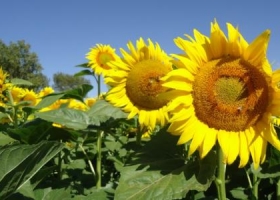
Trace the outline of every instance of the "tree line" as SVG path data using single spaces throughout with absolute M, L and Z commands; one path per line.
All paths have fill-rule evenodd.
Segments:
M 29 89 L 33 89 L 34 91 L 38 91 L 43 88 L 49 86 L 53 87 L 57 92 L 72 89 L 82 84 L 90 84 L 89 80 L 83 77 L 75 77 L 74 75 L 68 74 L 62 72 L 58 72 L 54 73 L 52 78 L 53 80 L 53 85 L 49 85 L 50 80 L 47 76 L 43 74 L 43 66 L 39 62 L 38 57 L 36 53 L 31 51 L 31 46 L 23 40 L 20 40 L 16 42 L 10 42 L 9 44 L 5 44 L 1 39 L 0 42 L 0 67 L 9 74 L 9 78 L 18 78 L 22 79 L 27 80 L 33 84 L 32 86 L 28 86 Z

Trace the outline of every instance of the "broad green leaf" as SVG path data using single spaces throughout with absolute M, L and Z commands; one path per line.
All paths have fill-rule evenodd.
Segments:
M 17 191 L 18 192 L 24 196 L 28 198 L 35 199 L 34 192 L 33 193 L 34 187 L 30 182 L 30 180 L 28 180 L 22 187 L 17 190 Z M 13 195 L 8 198 L 10 199 L 15 199 L 17 198 L 13 196 L 15 195 Z M 18 194 L 16 192 L 16 194 L 17 196 Z
M 88 112 L 89 118 L 90 116 L 90 123 L 93 125 L 97 125 L 98 127 L 101 123 L 105 122 L 111 118 L 114 119 L 126 118 L 127 117 L 127 113 L 125 113 L 119 108 L 115 107 L 108 102 L 104 100 L 98 100 L 91 108 Z
M 84 111 L 72 109 L 70 108 L 59 108 L 59 109 L 43 112 L 41 112 L 35 113 L 35 117 L 36 116 L 47 121 L 60 124 L 60 125 L 76 130 L 81 130 L 86 129 L 89 124 L 89 118 L 87 114 Z
M 49 142 L 45 141 L 35 145 L 13 145 L 0 148 L 0 161 L 1 165 L 0 172 L 0 199 L 4 199 L 6 198 L 20 188 L 36 174 L 43 166 L 59 152 L 64 148 L 63 144 L 56 142 Z
M 24 143 L 30 144 L 34 144 L 38 143 L 43 140 L 46 140 L 47 137 L 50 129 L 52 128 L 52 125 L 48 122 L 45 121 L 38 118 L 25 124 L 20 128 L 13 129 L 9 129 L 9 132 L 10 136 Z
M 121 176 L 118 186 L 115 193 L 115 200 L 124 199 L 129 200 L 135 199 L 139 200 L 154 199 L 168 200 L 171 199 L 183 199 L 190 190 L 204 191 L 208 189 L 214 177 L 215 169 L 216 167 L 215 156 L 213 152 L 211 153 L 202 160 L 189 161 L 185 164 L 186 161 L 181 157 L 182 153 L 182 147 L 175 146 L 178 138 L 161 131 L 137 153 L 131 158 L 133 162 L 127 163 L 125 167 L 120 168 Z
M 11 78 L 11 83 L 14 85 L 22 85 L 30 86 L 34 85 L 30 82 L 26 80 L 17 78 L 13 78 L 12 80 Z

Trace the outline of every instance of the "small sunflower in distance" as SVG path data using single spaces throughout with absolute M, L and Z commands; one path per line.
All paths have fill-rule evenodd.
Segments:
M 89 61 L 89 65 L 95 73 L 95 74 L 99 75 L 101 74 L 105 75 L 111 68 L 108 64 L 109 61 L 113 61 L 117 59 L 118 57 L 119 56 L 115 53 L 115 49 L 114 49 L 109 45 L 98 44 L 94 47 L 93 47 L 87 55 L 86 57 Z
M 270 65 L 266 57 L 266 53 L 270 35 L 270 31 L 266 30 L 255 39 L 252 43 L 248 44 L 239 31 L 230 24 L 227 24 L 228 34 L 228 38 L 220 28 L 216 21 L 211 24 L 211 32 L 210 37 L 203 35 L 195 29 L 193 38 L 187 34 L 188 39 L 178 38 L 174 40 L 177 46 L 186 53 L 183 55 L 172 54 L 178 64 L 178 69 L 174 70 L 161 79 L 164 82 L 162 86 L 170 88 L 166 95 L 173 95 L 174 99 L 169 105 L 168 109 L 172 115 L 168 131 L 174 135 L 179 135 L 178 145 L 190 142 L 189 155 L 198 150 L 201 158 L 205 157 L 215 144 L 217 140 L 224 154 L 224 162 L 230 164 L 234 162 L 239 155 L 240 161 L 239 167 L 244 167 L 248 162 L 251 155 L 255 169 L 265 161 L 267 141 L 280 151 L 280 142 L 278 138 L 272 122 L 272 116 L 279 116 L 280 97 L 279 86 L 279 73 L 273 73 Z
M 142 127 L 144 126 L 154 128 L 156 124 L 165 125 L 168 119 L 166 107 L 168 103 L 168 100 L 157 96 L 159 94 L 165 91 L 161 84 L 160 78 L 162 77 L 172 70 L 172 64 L 170 61 L 171 58 L 162 50 L 158 43 L 154 44 L 149 38 L 147 45 L 141 37 L 136 43 L 136 48 L 130 41 L 127 45 L 130 52 L 128 52 L 123 49 L 120 50 L 124 58 L 108 63 L 114 69 L 107 74 L 104 79 L 106 84 L 107 84 L 111 87 L 106 96 L 106 100 L 116 107 L 121 107 L 125 112 L 129 113 L 128 118 L 132 118 L 138 114 L 139 119 L 139 123 Z
M 3 71 L 1 67 L 0 68 L 0 90 L 1 94 L 0 95 L 2 96 L 4 91 L 7 89 L 6 79 L 8 75 L 7 73 Z

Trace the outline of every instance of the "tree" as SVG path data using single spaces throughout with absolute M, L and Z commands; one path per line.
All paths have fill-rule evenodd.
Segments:
M 34 85 L 30 87 L 36 91 L 37 91 L 49 84 L 49 80 L 42 72 L 43 68 L 39 62 L 38 57 L 36 53 L 30 51 L 31 46 L 22 40 L 15 42 L 11 42 L 8 46 L 0 39 L 0 65 L 4 71 L 5 71 L 9 74 L 9 78 L 17 78 L 24 79 L 30 81 Z
M 53 81 L 54 83 L 53 88 L 58 91 L 63 91 L 75 88 L 76 87 L 83 84 L 90 84 L 90 81 L 86 79 L 85 78 L 80 76 L 76 77 L 77 76 L 67 74 L 60 72 L 53 74 Z

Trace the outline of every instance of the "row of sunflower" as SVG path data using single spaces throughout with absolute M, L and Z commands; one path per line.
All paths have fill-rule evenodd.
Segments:
M 1 97 L 2 101 L 0 102 L 0 106 L 7 109 L 11 106 L 16 106 L 20 108 L 20 109 L 27 106 L 34 107 L 40 103 L 43 98 L 47 96 L 56 93 L 52 87 L 46 87 L 42 89 L 38 92 L 36 92 L 32 89 L 29 89 L 25 87 L 14 84 L 9 80 L 9 74 L 5 73 L 0 67 L 1 87 Z M 38 109 L 39 112 L 43 112 L 57 109 L 64 105 L 65 105 L 69 108 L 86 111 L 96 102 L 96 98 L 85 98 L 83 102 L 73 98 L 67 98 L 65 99 L 59 99 L 49 105 L 49 106 Z M 12 121 L 12 117 L 7 115 L 3 115 L 2 120 L 1 118 L 2 123 L 8 123 Z M 35 117 L 30 115 L 28 121 Z M 24 118 L 24 116 L 18 116 L 20 117 Z

